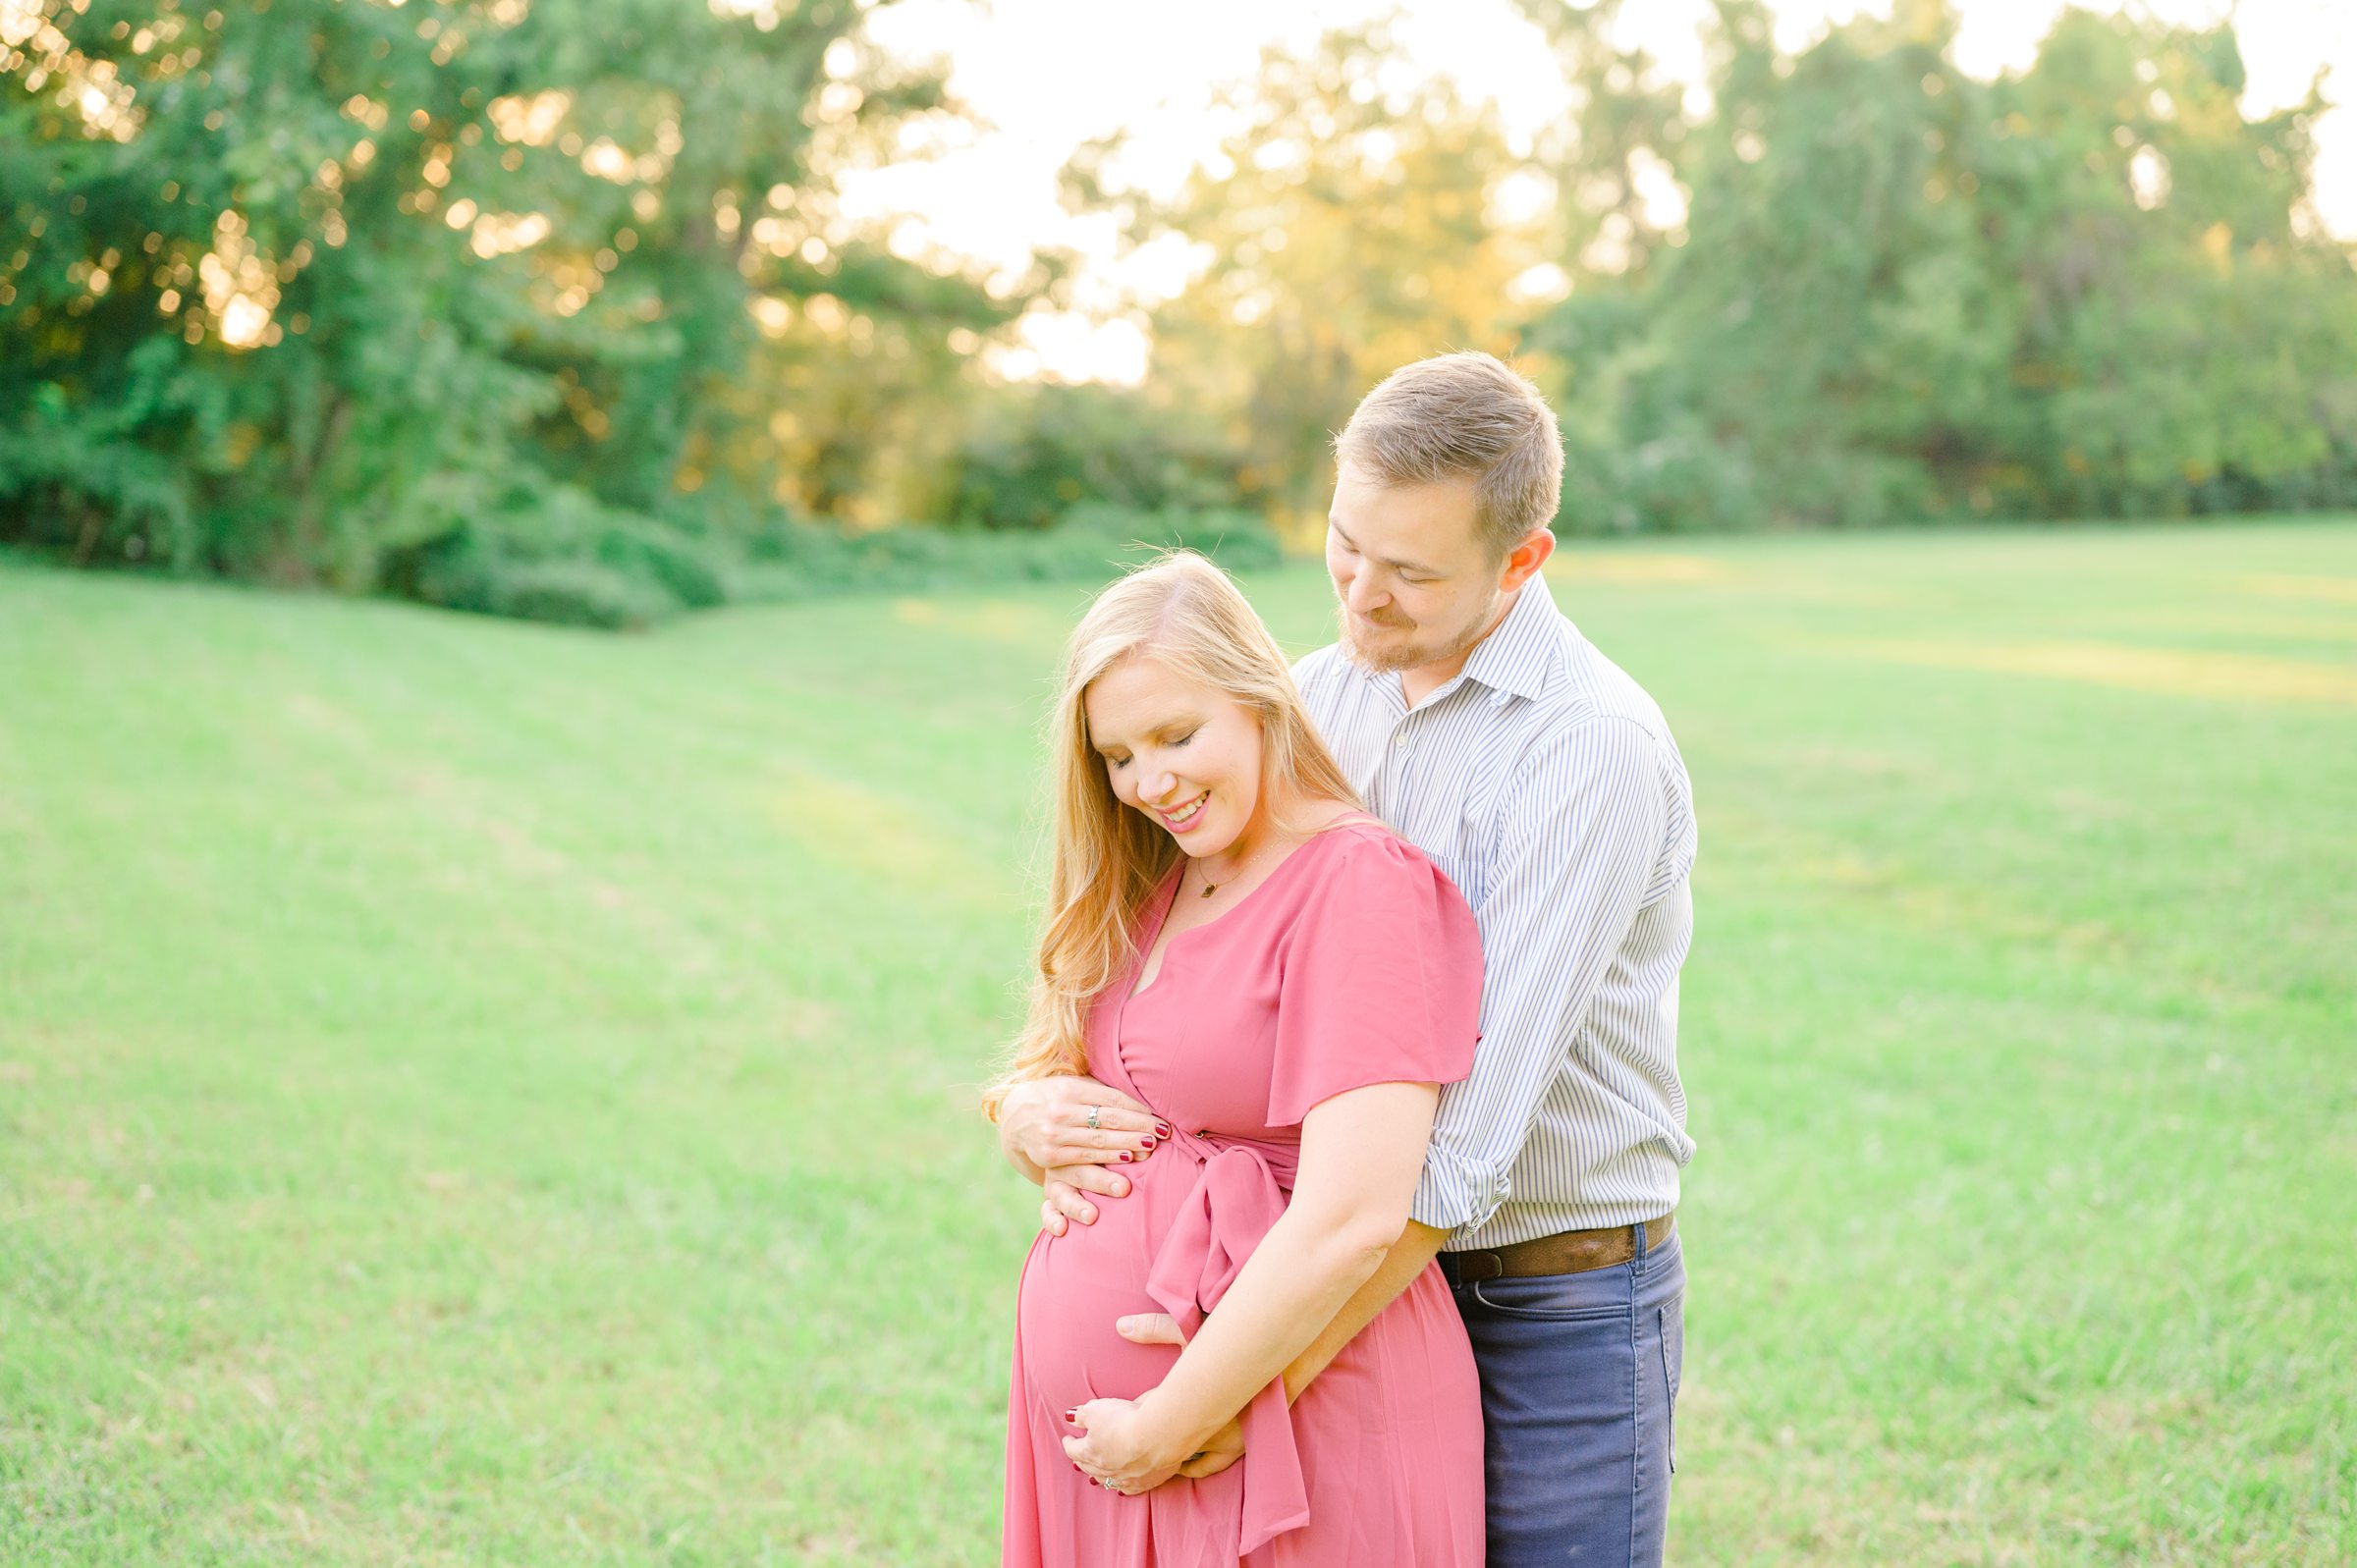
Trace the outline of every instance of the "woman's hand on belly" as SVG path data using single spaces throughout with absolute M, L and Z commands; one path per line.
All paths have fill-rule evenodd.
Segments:
M 1060 1075 L 1021 1083 L 1011 1089 L 999 1112 L 1002 1145 L 1043 1170 L 1062 1165 L 1125 1163 L 1148 1158 L 1172 1130 L 1142 1104 L 1089 1076 Z
M 1082 1404 L 1071 1413 L 1072 1424 L 1082 1429 L 1082 1436 L 1063 1438 L 1069 1457 L 1095 1481 L 1112 1480 L 1114 1489 L 1132 1495 L 1148 1491 L 1177 1477 L 1197 1451 L 1174 1427 L 1156 1417 L 1151 1389 L 1136 1400 L 1098 1399 Z
M 1201 1479 L 1220 1473 L 1243 1458 L 1245 1443 L 1239 1418 L 1233 1418 L 1179 1468 L 1178 1475 L 1187 1479 Z M 1184 1346 L 1184 1337 L 1175 1319 L 1166 1313 L 1124 1315 L 1116 1321 L 1116 1329 L 1124 1338 L 1137 1344 Z

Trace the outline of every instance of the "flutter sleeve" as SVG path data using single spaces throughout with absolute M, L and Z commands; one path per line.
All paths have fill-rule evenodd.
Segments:
M 1388 833 L 1352 832 L 1351 841 L 1336 845 L 1293 923 L 1281 941 L 1281 973 L 1267 1126 L 1297 1126 L 1315 1104 L 1348 1090 L 1384 1082 L 1454 1083 L 1470 1074 L 1479 1030 L 1482 957 L 1477 924 L 1456 886 L 1415 846 Z

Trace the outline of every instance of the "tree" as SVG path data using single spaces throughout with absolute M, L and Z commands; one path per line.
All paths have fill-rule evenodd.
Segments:
M 1845 25 L 1795 57 L 1779 54 L 1757 0 L 1721 0 L 1711 109 L 1670 144 L 1692 197 L 1685 237 L 1631 282 L 1580 289 L 1533 331 L 1560 363 L 1573 455 L 1563 521 L 1573 527 L 1816 525 L 1995 514 L 2056 515 L 2318 503 L 2357 494 L 2357 289 L 2348 248 L 2303 219 L 2318 97 L 2255 123 L 2237 109 L 2242 74 L 2230 27 L 2179 29 L 2128 18 L 2066 11 L 2026 74 L 1981 83 L 1952 64 L 1953 14 L 1939 0 Z
M 1328 441 L 1368 388 L 1402 362 L 1454 349 L 1512 350 L 1521 309 L 1510 285 L 1538 259 L 1534 237 L 1498 219 L 1500 185 L 1519 167 L 1490 110 L 1465 104 L 1446 81 L 1396 81 L 1383 29 L 1330 32 L 1305 58 L 1268 52 L 1256 81 L 1229 97 L 1225 111 L 1236 127 L 1171 201 L 1157 203 L 1126 191 L 1135 241 L 1177 233 L 1204 248 L 1204 267 L 1191 287 L 1154 313 L 1153 395 L 1166 408 L 1218 411 L 1245 497 L 1282 527 L 1321 526 L 1331 476 Z M 1095 194 L 1084 167 L 1078 187 Z
M 466 535 L 543 555 L 676 509 L 680 493 L 751 466 L 716 456 L 760 440 L 795 389 L 740 396 L 766 357 L 755 315 L 831 299 L 954 362 L 949 334 L 992 328 L 1018 307 L 964 274 L 904 261 L 834 215 L 830 174 L 914 118 L 949 112 L 936 79 L 894 71 L 857 40 L 862 7 L 840 0 L 786 6 L 646 0 L 253 0 L 193 13 L 173 0 L 46 0 L 9 13 L 0 52 L 0 205 L 26 239 L 0 264 L 0 537 L 63 545 L 79 560 L 161 555 L 181 566 L 364 587 L 388 573 L 415 587 L 414 553 Z

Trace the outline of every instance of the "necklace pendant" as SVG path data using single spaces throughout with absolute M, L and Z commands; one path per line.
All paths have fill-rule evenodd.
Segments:
M 1203 890 L 1201 896 L 1207 899 L 1212 896 L 1217 890 L 1217 885 L 1207 883 Z

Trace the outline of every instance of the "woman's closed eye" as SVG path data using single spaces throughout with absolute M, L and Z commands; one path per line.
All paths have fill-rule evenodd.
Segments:
M 1199 730 L 1189 730 L 1185 735 L 1169 742 L 1173 748 L 1183 747 L 1199 734 Z M 1107 760 L 1110 766 L 1117 769 L 1126 765 L 1130 759 L 1124 756 L 1121 757 L 1108 756 Z

